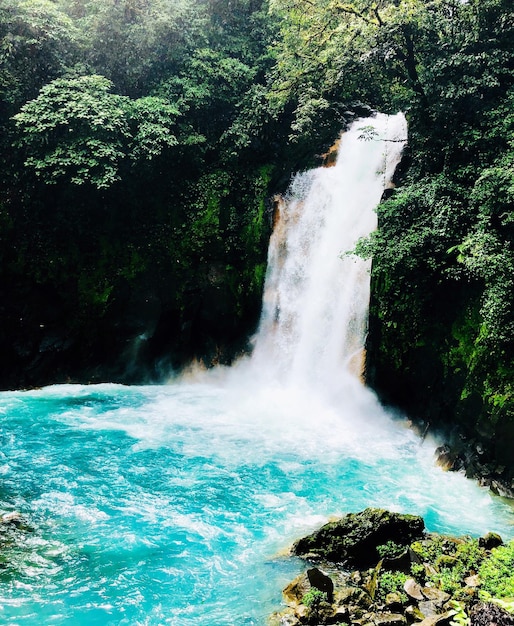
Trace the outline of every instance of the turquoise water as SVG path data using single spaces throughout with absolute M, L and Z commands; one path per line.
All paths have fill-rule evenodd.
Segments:
M 443 473 L 433 466 L 433 442 L 422 444 L 401 422 L 394 422 L 381 409 L 360 414 L 340 409 L 341 399 L 333 402 L 301 389 L 265 388 L 217 378 L 159 386 L 129 387 L 115 385 L 50 387 L 37 391 L 0 393 L 1 444 L 0 451 L 0 512 L 19 511 L 32 526 L 20 546 L 12 547 L 0 576 L 0 623 L 31 625 L 225 625 L 264 624 L 268 615 L 281 607 L 281 588 L 297 574 L 302 564 L 281 554 L 293 540 L 335 515 L 374 505 L 424 515 L 429 529 L 478 535 L 492 529 L 511 537 L 512 509 L 460 475 Z M 358 404 L 375 407 L 371 394 Z
M 0 393 L 0 515 L 17 510 L 34 530 L 23 534 L 19 544 L 0 547 L 0 624 L 27 626 L 231 626 L 264 625 L 269 614 L 281 608 L 281 590 L 302 568 L 300 561 L 283 556 L 292 542 L 335 516 L 375 506 L 424 516 L 428 530 L 478 536 L 490 530 L 512 538 L 513 509 L 458 474 L 445 474 L 434 466 L 434 440 L 419 441 L 401 420 L 394 421 L 357 379 L 365 339 L 369 289 L 369 264 L 343 254 L 376 225 L 375 207 L 400 155 L 407 129 L 403 116 L 378 116 L 355 123 L 343 137 L 336 167 L 319 169 L 297 178 L 288 197 L 281 201 L 270 248 L 261 322 L 251 357 L 226 370 L 219 368 L 208 373 L 194 372 L 168 385 L 131 387 L 113 385 L 48 387 L 39 391 Z M 391 143 L 359 140 L 361 124 L 372 126 Z

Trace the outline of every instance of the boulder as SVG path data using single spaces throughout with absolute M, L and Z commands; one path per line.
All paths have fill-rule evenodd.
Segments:
M 357 587 L 349 586 L 342 587 L 338 587 L 334 595 L 334 601 L 337 606 L 349 606 L 367 608 L 371 605 L 372 601 L 369 595 L 363 590 Z
M 306 573 L 303 573 L 298 576 L 283 589 L 283 595 L 286 603 L 291 606 L 295 606 L 301 603 L 303 596 L 310 590 L 310 584 L 308 579 Z
M 15 511 L 9 513 L 3 514 L 0 518 L 0 522 L 2 525 L 13 526 L 20 528 L 24 527 L 26 525 L 23 518 L 20 513 Z
M 331 578 L 325 574 L 318 568 L 311 568 L 307 570 L 306 574 L 311 587 L 314 587 L 322 592 L 326 593 L 328 602 L 332 602 L 333 600 L 334 584 Z
M 414 541 L 423 537 L 424 531 L 424 522 L 421 517 L 390 512 L 382 509 L 373 509 L 369 508 L 359 513 L 351 513 L 338 520 L 328 523 L 313 533 L 301 539 L 294 544 L 292 550 L 293 554 L 305 558 L 315 557 L 361 569 L 372 567 L 380 560 L 377 547 L 390 542 L 407 547 Z
M 418 602 L 418 607 L 421 612 L 425 618 L 429 618 L 437 616 L 440 614 L 440 609 L 439 605 L 435 602 L 431 600 L 426 600 Z
M 416 605 L 409 605 L 405 610 L 405 614 L 409 622 L 409 623 L 420 622 L 424 620 L 424 616 Z
M 385 612 L 381 613 L 375 613 L 373 616 L 372 621 L 375 626 L 406 626 L 407 621 L 404 615 L 397 613 L 390 613 Z
M 421 585 L 413 579 L 407 579 L 404 585 L 404 590 L 409 597 L 415 600 L 421 601 L 425 599 L 422 590 Z
M 399 592 L 391 592 L 386 595 L 385 602 L 385 606 L 388 611 L 395 613 L 403 610 L 403 604 L 404 604 L 402 596 Z
M 334 588 L 334 584 L 330 577 L 325 574 L 318 568 L 310 568 L 304 573 L 295 578 L 290 584 L 285 587 L 283 593 L 286 603 L 291 606 L 295 606 L 302 604 L 303 598 L 310 589 L 315 588 L 322 592 L 326 593 L 328 602 L 333 602 Z
M 450 626 L 452 619 L 454 615 L 454 611 L 449 611 L 444 613 L 431 615 L 427 617 L 422 621 L 417 624 L 417 626 Z
M 435 587 L 425 587 L 421 590 L 426 599 L 432 602 L 439 608 L 443 607 L 445 603 L 449 601 L 451 597 L 451 595 Z
M 497 547 L 503 545 L 503 541 L 500 535 L 493 532 L 489 532 L 484 536 L 479 538 L 479 546 L 487 550 L 490 550 Z

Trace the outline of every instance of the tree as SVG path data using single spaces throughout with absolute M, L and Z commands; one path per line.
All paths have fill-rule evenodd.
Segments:
M 14 118 L 21 135 L 19 143 L 26 148 L 28 154 L 25 164 L 48 184 L 54 184 L 63 179 L 77 185 L 89 183 L 99 189 L 108 187 L 120 179 L 120 168 L 124 162 L 136 162 L 160 155 L 163 150 L 175 147 L 179 143 L 174 131 L 178 110 L 167 102 L 155 97 L 146 97 L 137 100 L 111 93 L 112 82 L 98 74 L 69 79 L 58 78 L 42 88 L 38 97 L 24 105 L 21 110 Z
M 126 154 L 126 145 L 130 137 L 130 130 L 127 117 L 127 98 L 109 93 L 111 82 L 102 76 L 94 75 L 71 79 L 57 79 L 42 88 L 38 97 L 24 105 L 21 110 L 14 118 L 21 135 L 21 143 L 27 147 L 28 156 L 25 164 L 47 183 L 54 184 L 64 177 L 76 184 L 91 183 L 99 188 L 108 187 L 119 178 L 119 167 Z
M 0 101 L 7 110 L 8 115 L 13 113 L 21 104 L 34 97 L 42 86 L 60 75 L 75 62 L 81 47 L 81 34 L 68 16 L 59 10 L 55 4 L 49 0 L 3 0 L 0 7 Z
M 64 9 L 73 17 L 78 27 L 84 34 L 87 45 L 84 51 L 83 60 L 92 71 L 105 76 L 113 82 L 115 91 L 136 98 L 148 94 L 166 77 L 179 71 L 195 49 L 206 44 L 207 18 L 205 4 L 199 0 L 106 0 L 88 0 L 78 3 L 74 0 L 59 0 Z

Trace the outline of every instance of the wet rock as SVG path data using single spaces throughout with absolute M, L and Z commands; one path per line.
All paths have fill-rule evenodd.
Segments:
M 421 622 L 425 618 L 417 606 L 413 605 L 409 605 L 405 610 L 405 614 L 409 622 Z
M 299 619 L 291 609 L 285 609 L 287 610 L 279 614 L 275 614 L 269 618 L 269 626 L 299 626 L 301 623 Z
M 470 612 L 470 626 L 514 626 L 514 616 L 501 607 L 493 603 L 478 603 Z
M 375 613 L 372 618 L 372 623 L 376 626 L 404 626 L 408 623 L 404 615 L 397 613 L 385 613 Z
M 346 587 L 337 588 L 334 594 L 334 603 L 340 606 L 343 605 L 347 605 L 357 607 L 368 608 L 372 603 L 370 596 L 360 588 L 348 586 Z
M 388 610 L 393 613 L 403 610 L 403 604 L 402 595 L 398 592 L 392 592 L 388 593 L 385 599 L 385 605 Z
M 481 582 L 480 578 L 478 574 L 474 574 L 464 579 L 464 583 L 465 583 L 467 587 L 474 588 L 479 587 L 481 583 Z
M 332 621 L 338 624 L 345 623 L 343 624 L 348 624 L 352 623 L 351 615 L 348 606 L 337 606 L 333 612 L 332 617 Z
M 444 568 L 454 568 L 458 561 L 456 557 L 455 556 L 445 555 L 441 555 L 436 561 L 436 567 L 439 568 L 443 567 Z
M 394 513 L 381 509 L 367 509 L 359 513 L 349 514 L 339 520 L 327 524 L 313 533 L 301 539 L 295 543 L 292 550 L 293 554 L 304 558 L 313 554 L 332 562 L 348 564 L 358 569 L 366 569 L 375 565 L 380 559 L 376 548 L 389 542 L 407 547 L 413 541 L 422 537 L 424 532 L 424 522 L 421 517 Z
M 457 456 L 453 450 L 446 444 L 439 447 L 435 450 L 436 462 L 443 470 L 447 471 L 454 470 L 457 462 Z
M 306 573 L 302 573 L 284 588 L 283 593 L 284 598 L 287 604 L 295 606 L 301 603 L 303 597 L 309 590 L 311 586 Z
M 323 573 L 320 569 L 316 568 L 311 568 L 307 570 L 306 574 L 311 587 L 314 587 L 322 592 L 326 593 L 328 602 L 332 602 L 333 598 L 334 584 L 330 577 Z
M 375 600 L 375 597 L 378 585 L 378 579 L 381 569 L 382 565 L 382 561 L 380 561 L 371 573 L 363 583 L 363 586 L 366 590 L 371 598 Z
M 14 527 L 20 528 L 26 526 L 26 525 L 21 514 L 17 512 L 11 512 L 5 514 L 0 517 L 0 523 L 3 525 L 16 526 Z
M 30 532 L 32 530 L 25 518 L 19 512 L 9 512 L 0 516 L 0 545 L 3 547 L 16 544 L 19 540 L 26 532 Z
M 411 568 L 412 561 L 411 556 L 411 550 L 405 549 L 403 553 L 393 558 L 384 558 L 382 562 L 382 569 L 390 571 L 399 571 L 405 573 L 409 573 Z
M 332 603 L 334 588 L 333 580 L 318 568 L 311 568 L 298 576 L 282 591 L 286 602 L 293 607 L 302 604 L 303 598 L 313 587 L 322 592 L 326 593 L 328 601 Z
M 503 541 L 500 535 L 493 532 L 489 532 L 484 536 L 479 539 L 479 546 L 487 550 L 490 550 L 496 547 L 503 545 Z
M 425 618 L 437 616 L 440 611 L 440 607 L 435 602 L 428 600 L 424 601 L 420 601 L 417 606 Z

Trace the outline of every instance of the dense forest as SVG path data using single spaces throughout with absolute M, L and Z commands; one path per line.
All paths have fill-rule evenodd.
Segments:
M 228 362 L 242 350 L 258 319 L 274 193 L 284 191 L 293 172 L 316 163 L 349 122 L 374 110 L 406 112 L 410 139 L 395 185 L 379 207 L 379 230 L 359 243 L 355 253 L 373 257 L 371 308 L 366 377 L 382 398 L 428 425 L 456 433 L 448 463 L 456 468 L 461 463 L 507 488 L 514 478 L 511 443 L 514 439 L 514 249 L 514 16 L 511 0 L 355 0 L 11 0 L 0 1 L 0 387 L 8 389 L 74 380 L 151 381 L 195 358 L 207 363 Z M 464 460 L 458 443 L 463 435 L 468 443 Z

